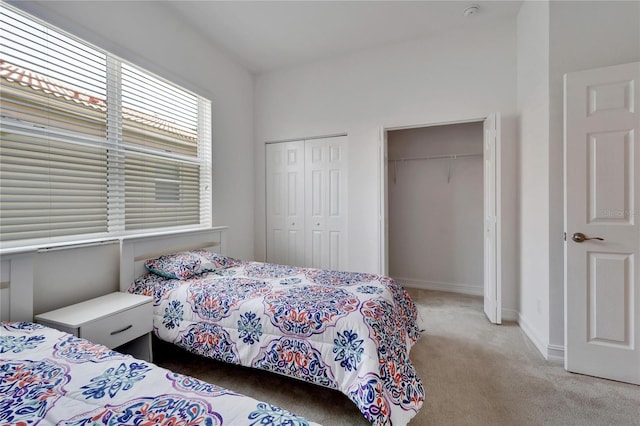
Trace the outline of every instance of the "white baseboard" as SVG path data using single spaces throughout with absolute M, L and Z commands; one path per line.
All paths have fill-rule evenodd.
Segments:
M 518 317 L 517 321 L 521 329 L 542 355 L 547 361 L 558 364 L 564 364 L 565 356 L 565 347 L 560 345 L 546 344 L 543 341 L 540 337 L 529 324 L 529 322 L 519 313 L 517 313 Z
M 564 364 L 565 358 L 565 347 L 558 345 L 553 345 L 549 344 L 547 347 L 548 351 L 548 355 L 547 360 L 554 363 L 560 364 Z
M 472 285 L 468 284 L 457 284 L 442 282 L 427 281 L 405 278 L 393 278 L 405 287 L 430 290 L 445 291 L 470 295 L 479 296 L 483 296 L 484 292 L 483 286 Z M 518 321 L 518 313 L 515 309 L 502 308 L 502 320 L 507 321 Z
M 516 321 L 525 334 L 544 358 L 548 361 L 554 363 L 563 364 L 565 357 L 565 347 L 560 345 L 545 344 L 540 337 L 529 324 L 525 317 L 520 314 L 516 309 L 502 308 L 502 321 Z M 484 290 L 482 285 L 476 285 L 429 281 L 420 280 L 408 278 L 398 278 L 394 277 L 394 279 L 405 287 L 429 290 L 443 291 L 478 296 L 483 296 Z
M 545 359 L 548 359 L 548 353 L 547 346 L 530 325 L 528 321 L 518 312 L 518 317 L 517 321 L 520 327 L 524 333 L 534 345 Z
M 502 311 L 502 320 L 505 321 L 518 321 L 518 317 L 519 315 L 518 311 L 517 311 L 513 309 L 503 308 Z
M 407 278 L 393 277 L 397 282 L 406 287 L 427 290 L 431 290 L 444 291 L 464 294 L 478 296 L 482 296 L 484 293 L 483 285 L 464 284 L 443 282 L 429 281 Z

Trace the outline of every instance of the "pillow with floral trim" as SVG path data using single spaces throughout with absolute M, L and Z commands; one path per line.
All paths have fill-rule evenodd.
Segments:
M 145 262 L 145 266 L 149 271 L 161 276 L 168 278 L 181 279 L 187 279 L 200 274 L 239 265 L 241 261 L 231 258 L 206 250 L 193 250 L 161 256 L 154 259 L 150 259 Z
M 148 296 L 153 296 L 156 300 L 160 300 L 169 291 L 181 285 L 182 281 L 174 278 L 167 278 L 155 273 L 149 272 L 135 279 L 128 289 L 128 293 L 138 294 Z
M 200 256 L 187 251 L 183 252 L 165 255 L 145 261 L 145 266 L 149 271 L 161 276 L 168 278 L 181 279 L 186 279 L 202 273 L 202 261 Z
M 242 261 L 237 259 L 226 256 L 204 249 L 199 249 L 197 250 L 193 250 L 190 252 L 200 256 L 202 260 L 203 267 L 211 271 L 228 268 L 240 265 Z

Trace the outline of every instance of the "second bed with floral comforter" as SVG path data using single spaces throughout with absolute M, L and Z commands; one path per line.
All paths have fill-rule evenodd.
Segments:
M 235 425 L 242 426 L 310 426 L 315 424 L 283 409 L 196 379 L 166 370 L 153 364 L 111 350 L 106 347 L 39 324 L 24 322 L 0 322 L 0 425 L 114 426 L 118 425 L 209 426 Z
M 245 262 L 202 251 L 194 251 L 160 258 L 146 265 L 152 272 L 137 279 L 130 287 L 129 292 L 154 296 L 154 330 L 160 339 L 173 343 L 191 352 L 213 359 L 274 372 L 341 391 L 357 405 L 365 417 L 374 424 L 406 424 L 421 408 L 424 398 L 424 388 L 409 358 L 409 350 L 421 335 L 417 309 L 406 291 L 391 278 L 372 274 L 322 270 L 253 262 Z M 211 260 L 213 255 L 214 266 L 203 267 L 205 257 Z M 184 261 L 195 257 L 197 265 L 184 266 Z

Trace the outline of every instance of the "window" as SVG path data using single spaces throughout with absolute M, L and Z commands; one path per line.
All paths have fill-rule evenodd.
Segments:
M 211 105 L 209 101 L 35 19 L 3 3 L 0 7 L 0 98 L 2 105 L 0 117 L 0 241 L 4 247 L 51 243 L 173 229 L 211 226 Z

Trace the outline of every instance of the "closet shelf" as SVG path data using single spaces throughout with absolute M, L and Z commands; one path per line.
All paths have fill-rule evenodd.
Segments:
M 470 154 L 462 154 L 440 155 L 420 157 L 407 157 L 395 159 L 388 159 L 389 162 L 407 161 L 424 160 L 447 159 L 452 159 L 475 158 L 480 158 L 484 155 L 481 153 L 474 153 Z
M 394 185 L 397 181 L 397 163 L 400 162 L 422 160 L 432 160 L 445 159 L 452 160 L 474 158 L 482 158 L 484 154 L 480 153 L 473 153 L 469 154 L 460 154 L 440 155 L 420 157 L 409 157 L 394 159 L 389 159 L 388 161 L 393 163 L 393 179 Z M 451 178 L 451 163 L 449 163 L 447 174 L 447 183 L 449 183 Z

